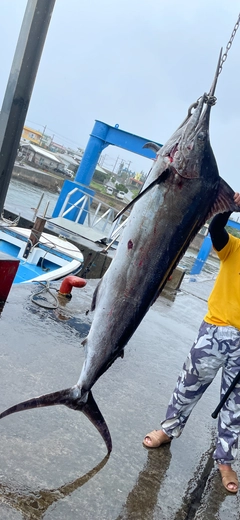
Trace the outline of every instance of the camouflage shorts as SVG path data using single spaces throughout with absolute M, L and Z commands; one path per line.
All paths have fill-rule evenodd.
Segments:
M 221 327 L 209 324 L 203 321 L 199 330 L 198 336 L 184 364 L 168 407 L 165 420 L 161 423 L 164 430 L 169 436 L 178 437 L 181 433 L 193 408 L 201 397 L 216 375 L 219 369 L 222 368 L 221 396 L 222 397 L 236 375 L 240 370 L 240 331 L 233 327 L 227 326 Z M 238 437 L 240 433 L 240 384 L 238 384 L 230 395 L 228 399 L 219 413 L 216 446 L 213 457 L 219 463 L 226 464 L 230 464 L 236 459 L 238 446 Z

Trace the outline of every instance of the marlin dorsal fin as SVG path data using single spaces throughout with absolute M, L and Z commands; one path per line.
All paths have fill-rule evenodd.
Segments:
M 129 203 L 117 214 L 113 220 L 113 222 L 117 220 L 120 216 L 128 210 L 143 196 L 155 186 L 159 184 L 164 180 L 165 180 L 168 173 L 169 173 L 169 169 L 167 169 L 163 171 L 160 176 L 151 183 L 142 191 Z

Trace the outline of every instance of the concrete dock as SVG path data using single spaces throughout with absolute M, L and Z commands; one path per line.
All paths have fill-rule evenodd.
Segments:
M 178 292 L 166 290 L 149 311 L 125 349 L 125 357 L 116 361 L 94 386 L 93 394 L 108 425 L 113 441 L 113 450 L 110 457 L 106 456 L 106 448 L 100 436 L 91 423 L 80 413 L 62 406 L 26 411 L 9 416 L 0 421 L 1 446 L 0 451 L 0 518 L 4 520 L 236 520 L 240 517 L 239 495 L 230 495 L 224 489 L 211 457 L 214 447 L 216 423 L 210 416 L 219 401 L 220 373 L 194 410 L 181 437 L 167 446 L 154 450 L 147 450 L 142 445 L 142 439 L 147 432 L 159 427 L 179 372 L 191 346 L 206 310 L 206 301 L 214 281 L 191 282 L 185 277 Z M 0 411 L 18 402 L 34 396 L 72 386 L 77 381 L 84 358 L 82 341 L 87 334 L 91 323 L 91 313 L 86 315 L 97 280 L 89 279 L 83 289 L 73 289 L 73 299 L 65 306 L 61 304 L 54 310 L 44 308 L 36 304 L 52 306 L 51 296 L 35 295 L 40 290 L 38 285 L 13 286 L 1 314 L 0 325 L 1 340 L 0 349 Z M 55 296 L 60 282 L 52 285 Z M 239 460 L 234 467 L 240 476 Z

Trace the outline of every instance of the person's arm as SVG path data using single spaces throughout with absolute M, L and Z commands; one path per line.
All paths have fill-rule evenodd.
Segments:
M 220 213 L 215 216 L 214 217 L 211 222 L 209 226 L 209 231 L 214 249 L 216 249 L 216 251 L 221 251 L 225 246 L 228 242 L 229 238 L 229 235 L 225 228 L 226 225 L 231 214 L 231 212 L 223 212 L 225 213 Z
M 215 216 L 212 220 L 209 226 L 209 231 L 213 245 L 213 246 L 217 251 L 221 251 L 227 244 L 229 239 L 229 235 L 225 228 L 228 220 L 231 214 L 230 210 L 229 212 L 220 213 Z M 240 207 L 240 195 L 237 191 L 234 195 L 234 200 Z

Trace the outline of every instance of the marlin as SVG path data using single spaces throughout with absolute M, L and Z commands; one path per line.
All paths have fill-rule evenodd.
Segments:
M 196 103 L 194 112 L 189 114 L 185 120 L 163 147 L 158 149 L 155 144 L 146 144 L 157 151 L 156 160 L 138 197 L 131 204 L 132 208 L 117 249 L 116 255 L 94 293 L 92 302 L 93 320 L 88 336 L 84 341 L 85 351 L 85 358 L 78 382 L 73 387 L 30 399 L 11 407 L 0 414 L 0 419 L 12 413 L 39 407 L 62 405 L 83 412 L 98 430 L 104 440 L 109 454 L 112 449 L 112 441 L 108 427 L 93 397 L 91 389 L 100 376 L 106 371 L 119 356 L 123 356 L 124 349 L 150 307 L 155 301 L 192 240 L 207 220 L 215 214 L 220 212 L 240 210 L 233 200 L 234 191 L 219 175 L 217 164 L 211 147 L 209 135 L 209 124 L 211 107 L 216 100 L 214 94 L 218 76 L 221 56 L 220 52 L 217 70 L 209 94 L 203 94 Z

